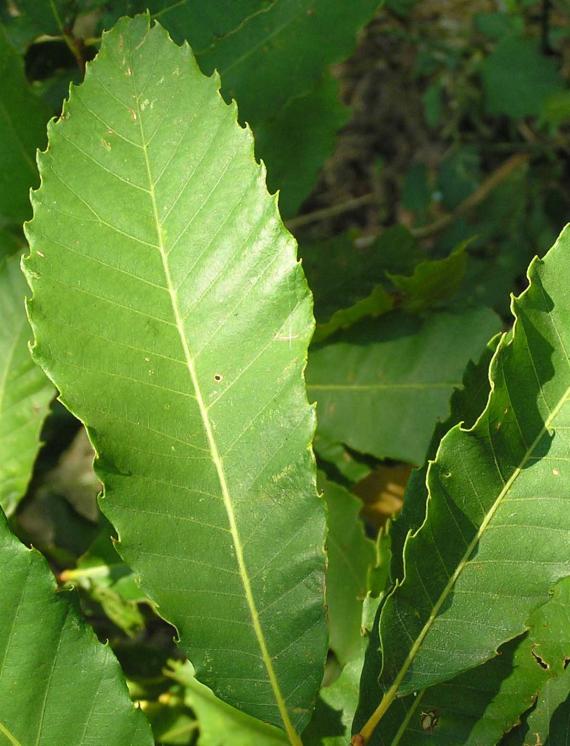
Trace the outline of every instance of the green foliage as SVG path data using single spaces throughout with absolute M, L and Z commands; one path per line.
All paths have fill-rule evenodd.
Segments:
M 426 518 L 419 530 L 409 537 L 404 548 L 405 576 L 384 605 L 379 622 L 383 654 L 382 680 L 386 690 L 367 727 L 369 735 L 395 698 L 439 683 L 492 657 L 498 646 L 524 631 L 526 618 L 534 608 L 547 600 L 550 587 L 570 572 L 564 550 L 569 530 L 565 523 L 565 496 L 560 493 L 560 480 L 565 470 L 567 405 L 570 382 L 567 331 L 570 327 L 568 300 L 565 294 L 567 257 L 570 250 L 570 232 L 564 232 L 543 263 L 535 260 L 529 271 L 530 286 L 513 304 L 515 328 L 500 341 L 491 366 L 492 391 L 486 408 L 471 430 L 454 427 L 445 437 L 427 476 L 429 494 Z M 458 529 L 449 536 L 450 520 Z M 541 511 L 536 512 L 536 497 L 541 499 Z M 450 636 L 455 641 L 452 650 L 446 643 Z M 538 532 L 545 538 L 536 542 Z
M 185 667 L 176 666 L 170 675 L 184 686 L 184 702 L 193 709 L 199 719 L 200 727 L 199 746 L 218 746 L 226 743 L 238 746 L 249 746 L 254 743 L 258 743 L 264 746 L 276 746 L 289 743 L 282 732 L 277 729 L 249 716 L 220 700 L 206 687 L 194 677 L 191 667 L 188 663 Z
M 529 619 L 529 633 L 508 643 L 500 648 L 499 655 L 475 669 L 467 672 L 447 682 L 425 690 L 417 696 L 404 698 L 399 704 L 398 722 L 406 724 L 399 733 L 400 743 L 408 746 L 424 743 L 460 743 L 469 746 L 499 743 L 505 733 L 522 735 L 539 733 L 543 744 L 548 733 L 548 721 L 545 729 L 518 726 L 521 713 L 527 710 L 532 712 L 527 721 L 535 720 L 538 713 L 547 714 L 541 703 L 549 699 L 554 706 L 550 691 L 558 689 L 565 698 L 568 691 L 567 676 L 563 669 L 564 654 L 568 652 L 570 642 L 567 633 L 568 612 L 566 602 L 560 603 L 567 593 L 568 581 L 556 586 L 554 598 L 533 613 Z M 436 734 L 422 726 L 422 713 L 435 713 L 437 718 Z M 549 639 L 555 638 L 558 651 L 548 654 Z M 390 728 L 383 727 L 384 735 Z
M 0 560 L 3 570 L 3 581 L 0 587 L 0 612 L 3 620 L 0 629 L 0 649 L 2 653 L 2 666 L 0 670 L 0 739 L 7 744 L 53 744 L 72 743 L 81 746 L 89 744 L 104 746 L 132 744 L 146 746 L 152 743 L 150 730 L 141 712 L 135 710 L 129 701 L 127 690 L 117 662 L 110 648 L 99 645 L 93 632 L 82 618 L 71 595 L 57 593 L 55 582 L 45 561 L 38 552 L 24 547 L 10 531 L 4 515 L 0 509 Z
M 424 520 L 428 495 L 427 477 L 429 465 L 436 457 L 439 445 L 443 437 L 451 428 L 459 423 L 468 428 L 473 425 L 485 407 L 490 389 L 488 370 L 500 336 L 496 335 L 488 344 L 477 363 L 468 363 L 463 377 L 462 388 L 455 389 L 450 400 L 450 415 L 445 421 L 437 424 L 433 433 L 426 457 L 421 467 L 412 471 L 406 486 L 403 508 L 392 526 L 391 535 L 393 554 L 391 571 L 393 582 L 403 576 L 403 551 L 407 535 L 419 528 Z
M 394 307 L 395 301 L 390 291 L 389 273 L 404 273 L 412 270 L 419 254 L 417 244 L 409 232 L 402 227 L 398 226 L 387 230 L 366 248 L 354 250 L 351 236 L 341 235 L 330 240 L 314 243 L 308 242 L 301 247 L 305 270 L 311 287 L 315 295 L 315 312 L 317 327 L 313 339 L 314 343 L 322 341 L 339 330 L 351 326 L 363 318 L 383 315 Z
M 328 512 L 327 548 L 328 552 L 327 585 L 327 603 L 329 620 L 330 648 L 334 651 L 342 666 L 356 657 L 361 645 L 361 632 L 362 604 L 369 590 L 369 575 L 376 562 L 376 549 L 373 542 L 365 536 L 363 525 L 359 518 L 361 503 L 355 496 L 341 486 L 323 479 L 322 485 Z
M 556 67 L 556 63 L 540 54 L 536 44 L 533 40 L 507 36 L 497 47 L 484 63 L 482 73 L 488 111 L 492 114 L 517 118 L 539 115 L 549 97 L 559 92 L 562 86 L 562 81 Z
M 95 744 L 201 746 L 360 746 L 559 746 L 570 729 L 570 586 L 568 510 L 569 227 L 542 260 L 568 216 L 569 62 L 568 2 L 448 3 L 382 0 L 0 0 L 1 117 L 0 181 L 0 492 L 0 743 L 10 746 Z M 21 252 L 31 292 L 20 270 Z
M 30 332 L 25 313 L 24 302 L 26 286 L 19 267 L 19 255 L 0 261 L 0 316 L 3 322 L 0 332 L 0 452 L 2 456 L 0 463 L 0 505 L 9 516 L 25 493 L 31 474 L 38 446 L 40 430 L 54 391 L 42 372 L 32 361 L 28 347 Z
M 240 116 L 254 124 L 275 114 L 293 97 L 307 93 L 319 80 L 325 67 L 346 57 L 353 50 L 356 31 L 367 22 L 380 4 L 378 0 L 355 0 L 348 4 L 332 4 L 325 0 L 286 0 L 282 2 L 265 3 L 264 10 L 249 16 L 239 33 L 227 34 L 218 39 L 199 56 L 201 67 L 207 74 L 217 68 L 224 81 L 223 95 L 240 100 Z M 315 43 L 307 44 L 307 39 L 315 39 Z
M 464 246 L 460 246 L 447 257 L 418 263 L 411 276 L 388 275 L 393 284 L 403 295 L 400 305 L 402 309 L 411 313 L 418 313 L 434 307 L 443 305 L 455 296 L 461 285 L 466 271 L 467 257 Z
M 0 217 L 3 222 L 21 222 L 31 214 L 28 196 L 29 188 L 37 184 L 37 172 L 34 161 L 35 149 L 45 143 L 45 127 L 48 117 L 48 110 L 29 88 L 25 80 L 22 63 L 7 39 L 4 29 L 0 26 Z
M 337 132 L 347 121 L 347 109 L 339 102 L 338 85 L 332 77 L 324 76 L 310 93 L 292 98 L 283 108 L 279 114 L 259 123 L 255 129 L 256 150 L 263 159 L 268 169 L 268 186 L 271 191 L 281 190 L 279 198 L 280 211 L 285 216 L 294 215 L 314 184 L 322 164 L 333 150 Z M 290 158 L 293 151 L 295 158 Z
M 285 217 L 294 214 L 314 183 L 319 166 L 332 149 L 335 133 L 346 120 L 345 110 L 339 103 L 336 87 L 324 73 L 327 66 L 348 56 L 354 45 L 356 31 L 370 19 L 381 0 L 357 0 L 348 4 L 332 4 L 325 0 L 243 0 L 239 3 L 224 1 L 223 7 L 205 11 L 203 5 L 186 0 L 169 9 L 170 4 L 160 0 L 148 6 L 178 41 L 188 40 L 195 50 L 201 69 L 208 75 L 217 69 L 222 79 L 222 92 L 227 100 L 236 99 L 239 103 L 240 120 L 249 122 L 258 137 L 256 151 L 271 166 L 269 187 L 282 189 L 282 210 Z M 138 10 L 143 10 L 147 3 L 134 2 Z M 295 153 L 294 161 L 289 155 Z
M 107 487 L 103 507 L 120 534 L 119 549 L 165 617 L 174 622 L 199 676 L 226 700 L 267 721 L 283 725 L 294 742 L 294 728 L 305 725 L 322 675 L 325 638 L 323 587 L 324 514 L 316 493 L 309 447 L 315 417 L 306 400 L 301 373 L 312 328 L 307 287 L 295 257 L 295 244 L 281 225 L 275 202 L 265 191 L 263 171 L 254 162 L 251 134 L 237 125 L 235 106 L 226 106 L 218 94 L 219 80 L 202 76 L 187 46 L 179 48 L 143 16 L 118 24 L 108 36 L 82 87 L 73 90 L 60 123 L 49 126 L 49 149 L 40 157 L 41 189 L 34 195 L 35 219 L 26 229 L 33 251 L 25 266 L 35 294 L 28 307 L 36 334 L 35 356 L 57 385 L 67 406 L 85 422 L 99 456 L 98 472 Z M 64 288 L 66 301 L 56 317 L 49 311 Z M 188 558 L 187 546 L 201 547 L 206 559 Z M 233 238 L 218 245 L 211 239 L 225 229 Z M 75 308 L 87 298 L 90 312 L 78 316 Z M 87 230 L 95 237 L 90 246 L 77 240 Z M 161 59 L 162 77 L 152 78 L 156 58 Z M 238 262 L 241 270 L 228 276 L 223 269 Z M 274 548 L 278 539 L 288 548 L 286 554 Z M 191 139 L 183 124 L 195 121 Z M 149 515 L 156 528 L 148 533 Z
M 498 328 L 498 318 L 489 309 L 475 309 L 456 313 L 437 313 L 423 321 L 404 314 L 390 315 L 363 325 L 331 343 L 315 349 L 309 361 L 307 380 L 309 396 L 318 402 L 319 429 L 328 439 L 345 444 L 358 451 L 373 455 L 379 459 L 390 458 L 418 465 L 423 463 L 435 421 L 447 418 L 449 401 L 453 388 L 461 384 L 461 374 L 469 360 L 478 358 L 487 340 Z

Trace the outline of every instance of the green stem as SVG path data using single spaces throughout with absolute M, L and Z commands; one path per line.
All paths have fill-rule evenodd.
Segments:
M 65 26 L 63 22 L 56 6 L 54 0 L 49 0 L 52 12 L 57 23 L 61 31 L 64 41 L 75 58 L 82 73 L 85 73 L 85 62 L 81 50 L 81 43 L 73 34 L 70 29 Z
M 87 578 L 99 578 L 108 577 L 111 573 L 113 567 L 124 567 L 124 563 L 117 563 L 112 565 L 100 565 L 91 567 L 70 569 L 62 571 L 59 575 L 59 582 L 66 583 Z

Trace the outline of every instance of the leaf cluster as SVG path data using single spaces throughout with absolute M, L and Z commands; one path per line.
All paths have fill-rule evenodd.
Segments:
M 570 580 L 568 498 L 570 450 L 570 233 L 566 221 L 570 54 L 566 3 L 478 3 L 442 11 L 437 1 L 221 0 L 8 0 L 0 3 L 0 297 L 0 545 L 0 744 L 39 745 L 308 746 L 397 745 L 556 746 L 567 737 L 570 718 Z

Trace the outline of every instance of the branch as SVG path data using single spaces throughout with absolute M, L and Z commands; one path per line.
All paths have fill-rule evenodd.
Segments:
M 340 215 L 366 205 L 374 204 L 377 200 L 377 196 L 373 193 L 370 193 L 354 198 L 342 203 L 328 207 L 290 219 L 286 222 L 286 226 L 289 230 L 293 230 L 311 223 Z
M 420 239 L 429 237 L 441 231 L 459 217 L 477 207 L 491 192 L 520 166 L 528 162 L 529 158 L 529 153 L 519 153 L 511 156 L 484 180 L 477 189 L 458 206 L 453 212 L 443 215 L 433 222 L 425 226 L 411 229 L 412 236 Z M 286 222 L 286 227 L 292 231 L 306 225 L 340 215 L 377 202 L 377 195 L 372 192 L 339 204 L 317 210 L 291 219 Z M 356 240 L 356 245 L 360 248 L 365 248 L 373 243 L 377 236 L 365 236 Z
M 505 161 L 483 181 L 477 189 L 461 203 L 453 212 L 443 215 L 430 224 L 409 230 L 411 234 L 418 239 L 428 238 L 441 231 L 451 224 L 454 220 L 472 210 L 484 201 L 494 189 L 504 181 L 518 168 L 528 162 L 530 156 L 526 153 L 519 153 L 512 156 Z M 377 236 L 364 236 L 355 240 L 355 245 L 359 248 L 365 248 L 369 246 L 376 240 Z
M 425 238 L 439 232 L 445 228 L 455 220 L 476 207 L 485 200 L 494 189 L 505 180 L 519 167 L 528 162 L 529 158 L 528 154 L 517 154 L 510 157 L 485 179 L 475 191 L 470 195 L 451 213 L 444 215 L 432 223 L 425 226 L 410 230 L 414 236 L 418 238 Z

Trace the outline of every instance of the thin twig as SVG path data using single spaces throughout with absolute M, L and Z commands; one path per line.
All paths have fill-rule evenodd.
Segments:
M 69 49 L 73 55 L 83 75 L 85 72 L 85 60 L 82 51 L 82 41 L 76 38 L 70 28 L 66 27 L 53 0 L 50 0 L 51 9 L 56 22 L 62 33 L 63 39 Z
M 359 197 L 353 198 L 345 202 L 318 210 L 289 220 L 286 224 L 288 229 L 293 230 L 306 225 L 340 215 L 366 205 L 374 204 L 377 200 L 377 195 L 373 193 L 369 193 Z
M 485 179 L 475 191 L 470 195 L 451 213 L 442 216 L 432 223 L 412 230 L 412 234 L 417 238 L 426 238 L 440 232 L 455 220 L 476 207 L 484 201 L 491 192 L 518 168 L 530 160 L 528 154 L 519 154 L 510 157 Z
M 516 169 L 528 162 L 529 158 L 529 153 L 519 153 L 512 156 L 505 161 L 483 181 L 477 189 L 462 202 L 453 212 L 443 215 L 428 225 L 409 230 L 415 238 L 422 239 L 428 238 L 440 232 L 450 225 L 453 221 L 472 210 L 484 201 L 492 191 L 511 175 Z M 368 248 L 377 238 L 377 234 L 356 239 L 355 244 L 357 248 Z

